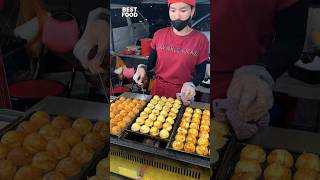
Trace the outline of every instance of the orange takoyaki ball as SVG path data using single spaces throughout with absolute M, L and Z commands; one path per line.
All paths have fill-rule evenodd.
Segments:
M 192 135 L 188 135 L 186 139 L 186 142 L 190 143 L 195 144 L 197 141 L 196 137 Z
M 200 132 L 209 132 L 210 130 L 209 126 L 205 125 L 201 125 L 200 128 Z
M 194 135 L 196 138 L 198 135 L 198 130 L 194 129 L 189 129 L 188 134 Z
M 203 115 L 209 116 L 210 118 L 210 111 L 208 110 L 204 110 L 203 113 Z
M 115 126 L 111 128 L 111 134 L 115 135 L 119 135 L 121 131 L 121 128 L 117 126 Z
M 180 141 L 177 141 L 177 140 L 173 142 L 172 145 L 173 149 L 179 150 L 183 149 L 184 145 L 184 143 Z
M 185 110 L 186 113 L 188 113 L 192 114 L 193 113 L 193 109 L 191 107 L 187 107 Z
M 192 118 L 192 121 L 190 122 L 198 124 L 199 125 L 201 121 L 200 122 L 200 118 Z
M 190 124 L 190 129 L 199 129 L 199 124 L 193 123 Z
M 187 143 L 184 145 L 184 149 L 186 152 L 190 152 L 190 153 L 195 151 L 196 148 L 194 144 L 192 143 Z
M 187 129 L 183 128 L 184 127 L 179 127 L 177 131 L 178 134 L 185 135 L 187 134 Z
M 117 126 L 121 129 L 123 129 L 126 125 L 127 124 L 123 121 L 121 121 L 117 123 Z
M 184 137 L 186 136 L 182 135 L 177 134 L 175 137 L 175 140 L 178 141 L 184 142 L 186 138 Z
M 194 113 L 200 114 L 201 116 L 202 112 L 200 108 L 199 110 L 198 108 L 194 110 Z
M 121 120 L 126 123 L 126 124 L 131 122 L 132 118 L 128 116 L 125 117 Z

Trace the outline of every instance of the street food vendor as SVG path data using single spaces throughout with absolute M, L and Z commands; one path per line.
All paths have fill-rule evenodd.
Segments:
M 151 53 L 148 59 L 148 63 L 146 65 L 140 64 L 137 69 L 133 78 L 138 85 L 142 85 L 147 71 L 155 68 L 156 79 L 151 94 L 169 97 L 176 97 L 176 93 L 181 93 L 181 99 L 184 103 L 188 103 L 195 95 L 196 86 L 201 83 L 205 75 L 206 66 L 206 62 L 208 59 L 208 47 L 209 45 L 208 40 L 205 35 L 191 27 L 190 22 L 195 13 L 196 0 L 168 0 L 169 14 L 172 26 L 161 29 L 156 32 L 151 43 Z
M 271 1 L 267 0 L 259 1 L 226 1 L 217 1 L 214 5 L 212 11 L 215 19 L 212 24 L 213 30 L 213 48 L 212 53 L 214 58 L 212 72 L 214 79 L 211 90 L 211 96 L 214 101 L 220 99 L 218 103 L 212 103 L 223 109 L 229 109 L 228 118 L 232 121 L 232 117 L 246 121 L 258 121 L 263 117 L 269 117 L 268 111 L 273 107 L 273 97 L 272 90 L 275 80 L 290 68 L 299 58 L 303 49 L 306 29 L 307 5 L 307 1 L 297 0 L 279 0 Z M 238 123 L 232 123 L 237 126 L 241 125 Z M 234 115 L 236 110 L 239 115 Z M 250 131 L 245 128 L 246 133 Z M 253 133 L 249 133 L 247 138 Z M 230 101 L 226 102 L 221 99 Z M 229 99 L 235 100 L 233 102 Z M 235 103 L 235 105 L 229 105 Z

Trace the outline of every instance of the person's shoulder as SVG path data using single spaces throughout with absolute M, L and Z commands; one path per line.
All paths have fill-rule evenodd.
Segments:
M 196 36 L 199 40 L 204 41 L 208 41 L 208 38 L 201 32 L 197 30 L 193 29 L 194 33 L 193 31 L 194 36 Z
M 169 27 L 164 27 L 166 28 L 162 28 L 156 31 L 154 35 L 158 35 L 165 34 L 169 32 L 170 32 L 171 28 Z

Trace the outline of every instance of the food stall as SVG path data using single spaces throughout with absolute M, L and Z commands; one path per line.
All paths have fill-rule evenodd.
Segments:
M 190 106 L 186 107 L 177 99 L 146 95 L 134 93 L 124 93 L 118 97 L 113 99 L 110 106 L 110 173 L 133 179 L 157 179 L 167 177 L 171 179 L 210 179 L 210 158 L 211 154 L 210 147 L 210 120 L 209 103 L 194 102 Z M 121 116 L 122 112 L 128 114 L 128 116 Z
M 106 104 L 59 97 L 47 97 L 32 107 L 24 113 L 7 110 L 1 110 L 1 122 L 7 123 L 4 127 L 3 125 L 0 133 L 1 139 L 1 167 L 7 167 L 0 170 L 0 177 L 6 179 L 26 179 L 26 175 L 29 179 L 38 179 L 44 177 L 50 179 L 75 179 L 79 180 L 94 179 L 106 179 L 109 167 L 108 153 L 109 149 L 108 136 L 109 134 L 106 121 Z

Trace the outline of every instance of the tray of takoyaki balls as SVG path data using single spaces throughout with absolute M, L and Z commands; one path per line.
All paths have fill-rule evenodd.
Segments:
M 123 93 L 116 99 L 111 103 L 110 108 L 110 133 L 112 136 L 121 137 L 125 129 L 136 119 L 139 114 L 144 108 L 149 100 L 151 99 L 151 95 L 145 95 L 134 93 Z
M 201 157 L 210 160 L 210 134 L 209 136 L 210 128 L 210 111 L 207 109 L 199 107 L 186 107 L 183 113 L 182 117 L 176 130 L 169 144 L 168 145 L 168 149 L 179 152 Z
M 92 163 L 101 157 L 108 145 L 107 141 L 109 134 L 109 130 L 106 121 L 96 121 L 81 117 L 69 117 L 61 115 L 52 115 L 42 111 L 35 111 L 11 124 L 0 132 L 1 139 L 0 148 L 0 179 L 10 180 L 11 179 L 18 180 L 33 179 L 31 180 L 44 179 L 63 179 L 72 180 L 87 179 L 83 174 Z
M 160 146 L 165 148 L 171 136 L 173 131 L 177 125 L 177 121 L 181 115 L 179 112 L 183 108 L 182 103 L 180 100 L 169 97 L 169 98 L 162 96 L 162 97 L 155 95 L 150 101 L 139 115 L 131 124 L 126 130 L 127 132 L 127 137 L 137 136 L 133 138 L 145 138 L 158 141 L 158 142 L 162 142 L 165 146 Z
M 220 167 L 221 172 L 218 173 L 217 179 L 222 180 L 257 180 L 292 180 L 319 180 L 320 166 L 320 162 L 318 154 L 307 152 L 293 152 L 286 149 L 267 149 L 257 145 L 234 142 L 232 146 L 232 150 L 228 154 L 221 168 Z

